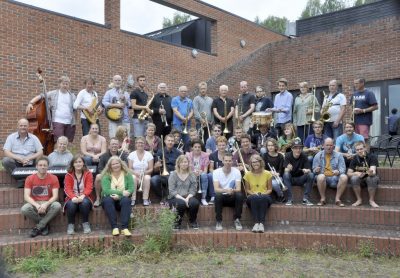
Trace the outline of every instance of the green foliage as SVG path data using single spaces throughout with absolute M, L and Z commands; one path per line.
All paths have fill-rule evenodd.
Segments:
M 369 240 L 360 240 L 358 244 L 358 255 L 364 258 L 372 258 L 374 254 L 375 250 L 375 247 L 373 242 Z
M 164 17 L 163 20 L 163 28 L 165 28 L 173 26 L 190 21 L 192 19 L 191 16 L 191 15 L 183 13 L 177 12 L 175 12 L 172 19 Z
M 325 0 L 325 1 L 321 6 L 321 13 L 323 14 L 341 10 L 346 8 L 346 4 L 344 0 Z
M 358 6 L 371 3 L 376 2 L 381 0 L 355 0 L 354 4 L 352 5 L 354 6 Z
M 321 14 L 321 5 L 320 0 L 308 0 L 306 6 L 302 12 L 301 15 L 300 19 L 303 19 L 315 16 Z
M 278 33 L 284 34 L 286 29 L 286 25 L 288 21 L 289 20 L 285 17 L 279 18 L 281 17 L 272 16 L 268 16 L 266 19 L 262 20 L 257 16 L 254 21 L 254 22 L 267 28 Z

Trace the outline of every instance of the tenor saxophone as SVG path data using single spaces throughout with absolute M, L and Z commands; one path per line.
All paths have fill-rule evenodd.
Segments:
M 146 109 L 148 109 L 152 102 L 155 96 L 154 92 L 151 97 L 148 101 L 144 109 L 143 108 L 141 112 L 138 116 L 138 119 L 143 121 L 144 120 L 149 116 L 149 114 Z

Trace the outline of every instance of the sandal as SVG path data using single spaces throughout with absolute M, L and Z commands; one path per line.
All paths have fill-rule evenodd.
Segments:
M 321 200 L 321 201 L 317 203 L 317 206 L 325 206 L 326 205 L 326 201 L 325 200 Z
M 337 206 L 341 207 L 345 207 L 345 205 L 339 200 L 340 201 L 336 201 L 335 204 Z

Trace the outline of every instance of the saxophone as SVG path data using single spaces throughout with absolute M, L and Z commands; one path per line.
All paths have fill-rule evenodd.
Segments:
M 153 92 L 152 95 L 150 99 L 148 101 L 145 107 L 145 109 L 142 109 L 141 113 L 138 115 L 138 119 L 143 121 L 144 120 L 149 116 L 149 114 L 146 109 L 148 109 L 150 106 L 155 96 L 155 95 Z
M 329 99 L 323 90 L 324 97 L 324 99 L 323 103 L 325 104 L 322 109 L 321 111 L 321 115 L 320 120 L 323 122 L 329 122 L 331 120 L 331 116 L 329 112 L 328 111 L 331 106 L 332 106 L 332 102 L 327 100 Z

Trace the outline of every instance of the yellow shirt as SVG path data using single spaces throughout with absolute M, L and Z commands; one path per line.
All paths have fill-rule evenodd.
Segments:
M 333 175 L 333 173 L 331 165 L 331 154 L 327 154 L 326 152 L 325 160 L 325 164 L 324 175 L 328 177 L 334 176 Z
M 121 172 L 120 176 L 117 178 L 115 178 L 112 174 L 111 177 L 111 189 L 116 190 L 123 191 L 125 188 L 125 176 L 123 172 Z
M 253 193 L 264 193 L 268 190 L 272 190 L 272 184 L 268 189 L 268 181 L 272 179 L 272 175 L 269 171 L 265 170 L 262 170 L 264 171 L 260 174 L 255 175 L 254 173 L 250 172 L 250 171 L 245 174 L 243 178 L 246 182 L 247 181 L 250 186 L 250 191 Z

